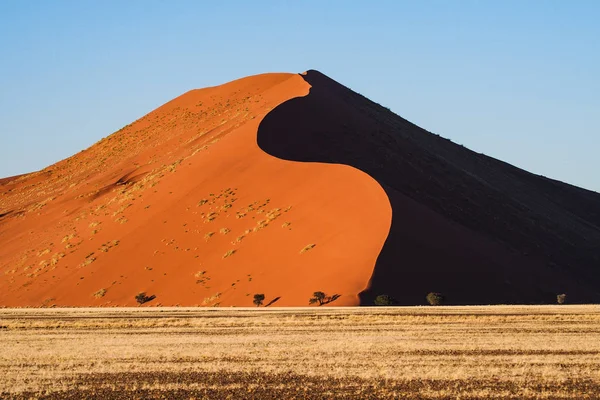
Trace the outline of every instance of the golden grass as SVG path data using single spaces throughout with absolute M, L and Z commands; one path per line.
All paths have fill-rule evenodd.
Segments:
M 107 290 L 103 288 L 93 293 L 93 297 L 98 298 L 102 298 L 106 294 Z
M 320 398 L 499 399 L 600 399 L 600 306 L 491 306 L 487 307 L 424 307 L 244 309 L 150 308 L 106 309 L 0 309 L 0 398 L 60 397 L 145 398 Z
M 224 259 L 229 257 L 236 253 L 238 251 L 234 249 L 230 249 L 232 250 L 229 250 L 224 254 L 222 258 Z
M 92 256 L 94 255 L 93 251 L 92 253 L 88 254 L 84 260 L 80 265 L 82 266 L 86 266 L 92 263 L 96 260 L 96 257 Z
M 301 248 L 300 254 L 301 254 L 308 251 L 312 249 L 317 245 L 315 244 L 310 244 L 306 245 L 302 250 Z

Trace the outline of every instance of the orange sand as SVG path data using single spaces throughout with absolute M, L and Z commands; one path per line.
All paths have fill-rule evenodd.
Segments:
M 358 305 L 358 293 L 366 288 L 391 225 L 391 207 L 385 192 L 373 178 L 351 166 L 284 161 L 264 153 L 256 144 L 257 129 L 265 114 L 290 98 L 307 95 L 311 86 L 296 74 L 265 74 L 242 79 L 215 87 L 190 91 L 76 155 L 36 173 L 0 180 L 0 306 L 127 306 L 136 304 L 133 296 L 142 291 L 157 297 L 147 305 L 251 306 L 254 293 L 265 293 L 267 304 L 276 298 L 275 306 L 305 306 L 314 291 L 342 295 L 331 305 Z

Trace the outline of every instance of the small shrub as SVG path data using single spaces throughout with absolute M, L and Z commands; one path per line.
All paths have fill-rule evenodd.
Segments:
M 427 302 L 434 307 L 443 303 L 444 299 L 443 295 L 440 293 L 430 292 L 426 297 Z
M 199 284 L 204 284 L 204 283 L 211 279 L 206 276 L 206 271 L 198 271 L 194 276 L 197 278 L 196 283 Z
M 211 303 L 220 298 L 221 294 L 222 293 L 218 292 L 212 296 L 203 299 L 202 305 L 207 305 Z M 213 306 L 214 306 L 220 303 L 214 303 Z
M 135 299 L 139 305 L 141 305 L 150 301 L 156 298 L 156 296 L 155 295 L 147 296 L 145 292 L 139 292 L 135 297 Z
M 565 294 L 560 294 L 558 295 L 557 296 L 557 303 L 560 304 L 565 304 L 565 303 L 567 299 L 567 295 Z
M 263 294 L 255 294 L 254 297 L 253 303 L 258 307 L 262 305 L 265 298 L 265 295 Z
M 317 245 L 315 244 L 309 244 L 303 248 L 300 252 L 300 254 L 304 253 L 312 249 Z
M 236 253 L 236 250 L 228 250 L 223 256 L 222 258 L 224 259 L 229 257 Z
M 209 232 L 204 235 L 205 240 L 207 240 L 211 238 L 215 233 L 216 232 Z
M 96 298 L 102 298 L 106 294 L 107 290 L 103 288 L 94 293 L 93 296 Z
M 395 302 L 393 298 L 391 296 L 387 295 L 380 295 L 375 298 L 374 303 L 375 305 L 380 306 L 390 306 L 394 304 Z

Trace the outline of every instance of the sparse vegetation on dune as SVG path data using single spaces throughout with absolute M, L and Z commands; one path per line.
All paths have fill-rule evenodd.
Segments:
M 561 294 L 557 295 L 557 303 L 560 304 L 565 304 L 567 299 L 567 295 L 565 294 Z
M 312 249 L 317 245 L 315 244 L 309 244 L 307 245 L 303 248 L 302 248 L 300 252 L 301 254 L 306 252 Z
M 434 306 L 441 305 L 444 300 L 444 296 L 440 293 L 432 292 L 427 294 L 426 299 L 429 304 L 430 305 Z
M 222 259 L 223 257 L 224 259 L 229 257 L 236 253 L 236 250 L 232 249 L 233 250 L 229 250 L 223 255 Z
M 317 308 L 241 310 L 206 310 L 186 308 L 84 309 L 0 309 L 0 334 L 3 344 L 0 361 L 0 398 L 29 399 L 99 398 L 106 399 L 135 398 L 240 398 L 433 399 L 595 399 L 600 397 L 600 309 L 596 306 L 563 306 Z

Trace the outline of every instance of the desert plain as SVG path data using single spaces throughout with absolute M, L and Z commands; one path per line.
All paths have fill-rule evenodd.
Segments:
M 241 308 L 40 308 L 0 309 L 0 398 L 25 399 L 135 398 L 140 399 L 257 399 L 280 398 L 290 399 L 335 398 L 388 399 L 600 399 L 600 305 L 556 305 L 549 306 L 369 307 Z

